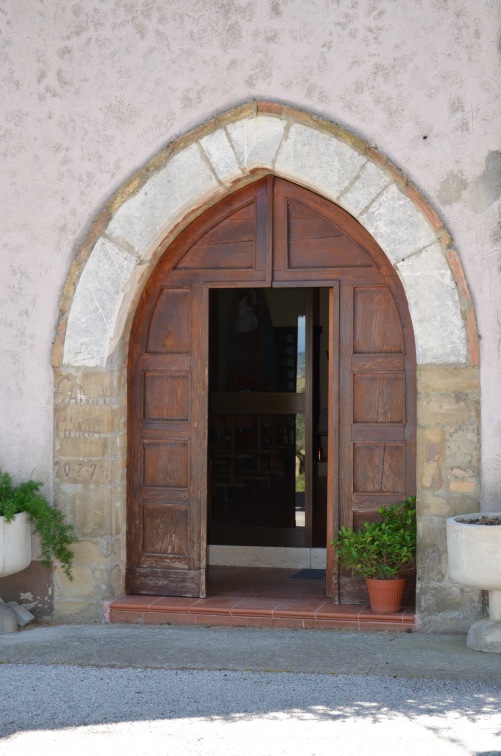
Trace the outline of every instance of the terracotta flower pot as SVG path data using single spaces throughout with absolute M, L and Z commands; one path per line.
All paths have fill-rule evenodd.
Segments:
M 366 583 L 369 595 L 370 604 L 372 612 L 385 613 L 389 613 L 398 612 L 401 607 L 406 578 L 380 580 L 376 579 L 366 578 Z

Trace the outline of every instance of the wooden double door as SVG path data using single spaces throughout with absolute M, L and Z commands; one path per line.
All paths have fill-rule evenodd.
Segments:
M 208 422 L 209 294 L 211 288 L 227 288 L 321 287 L 328 290 L 328 394 L 326 566 L 326 593 L 335 601 L 349 603 L 363 599 L 360 582 L 339 572 L 335 551 L 327 545 L 341 525 L 356 526 L 373 517 L 378 506 L 399 501 L 415 492 L 415 348 L 407 303 L 401 283 L 383 252 L 360 224 L 345 211 L 313 193 L 276 177 L 267 176 L 225 198 L 192 223 L 167 249 L 149 279 L 138 306 L 132 329 L 129 354 L 127 545 L 126 589 L 134 594 L 205 596 L 208 483 Z

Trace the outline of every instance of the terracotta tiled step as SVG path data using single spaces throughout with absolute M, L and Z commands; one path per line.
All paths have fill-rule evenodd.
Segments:
M 127 596 L 115 600 L 106 605 L 106 620 L 113 623 L 213 625 L 321 629 L 341 629 L 402 631 L 415 629 L 415 618 L 413 609 L 405 609 L 397 613 L 387 614 L 374 613 L 365 605 L 335 605 L 325 599 L 302 599 L 233 596 L 223 595 L 204 599 L 171 597 Z

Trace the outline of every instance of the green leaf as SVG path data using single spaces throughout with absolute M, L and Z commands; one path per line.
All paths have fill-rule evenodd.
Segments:
M 395 577 L 410 570 L 414 566 L 416 549 L 416 522 L 415 497 L 410 497 L 404 502 L 386 507 L 377 508 L 379 522 L 367 522 L 357 531 L 344 527 L 340 529 L 337 536 L 331 543 L 337 550 L 339 563 L 350 570 L 353 574 L 368 577 L 384 578 Z
M 39 491 L 42 486 L 41 482 L 31 480 L 14 486 L 11 476 L 0 469 L 0 516 L 4 516 L 9 523 L 16 514 L 24 511 L 28 513 L 30 521 L 34 524 L 34 530 L 40 537 L 42 563 L 49 567 L 55 558 L 59 561 L 66 576 L 72 581 L 72 567 L 74 556 L 73 552 L 68 548 L 70 544 L 78 540 L 76 533 L 72 525 L 66 523 L 63 513 L 56 507 L 51 505 Z

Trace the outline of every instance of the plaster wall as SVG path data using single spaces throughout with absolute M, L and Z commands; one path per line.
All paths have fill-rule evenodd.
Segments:
M 53 489 L 53 381 L 50 360 L 63 286 L 78 248 L 102 206 L 126 179 L 164 146 L 214 114 L 255 98 L 289 103 L 346 127 L 391 159 L 424 192 L 452 235 L 473 296 L 481 339 L 482 425 L 481 487 L 466 491 L 487 510 L 500 509 L 501 449 L 500 391 L 501 381 L 501 266 L 499 112 L 500 54 L 498 44 L 501 5 L 497 0 L 481 0 L 473 7 L 462 0 L 434 2 L 350 0 L 311 2 L 268 0 L 218 2 L 181 0 L 128 3 L 122 1 L 48 2 L 36 5 L 22 0 L 0 1 L 3 129 L 0 133 L 3 183 L 0 187 L 0 324 L 4 358 L 0 379 L 0 464 L 17 476 L 43 479 L 50 497 Z M 118 528 L 113 494 L 108 491 L 106 502 L 96 500 L 95 511 L 106 520 L 109 533 Z M 93 401 L 108 406 L 111 418 L 118 388 L 94 385 Z M 94 553 L 80 556 L 96 563 L 116 546 L 111 538 Z M 440 320 L 440 301 L 430 301 L 430 320 Z M 102 443 L 121 445 L 123 439 L 117 434 Z M 109 573 L 102 577 L 103 594 L 110 590 Z

